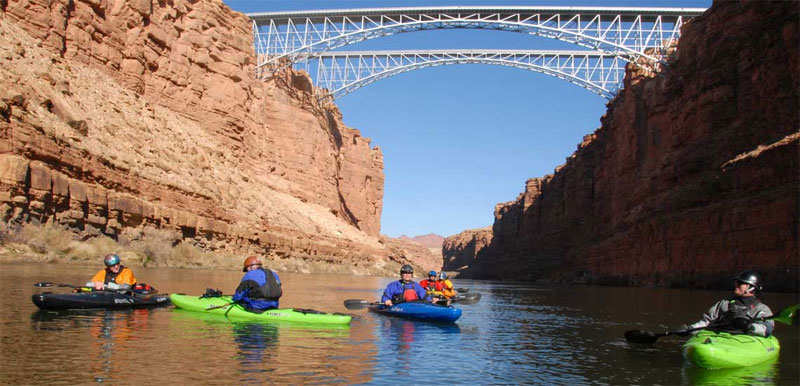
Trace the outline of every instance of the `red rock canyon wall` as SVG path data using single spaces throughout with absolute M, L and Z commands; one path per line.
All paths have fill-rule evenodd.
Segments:
M 473 277 L 637 285 L 729 287 L 729 277 L 739 269 L 754 268 L 763 271 L 769 290 L 798 290 L 800 178 L 800 115 L 798 51 L 798 3 L 792 2 L 718 1 L 705 14 L 685 25 L 677 53 L 659 75 L 647 78 L 634 69 L 628 71 L 624 90 L 610 104 L 600 126 L 553 175 L 528 180 L 524 191 L 516 200 L 496 205 L 491 242 L 465 261 L 462 251 L 477 240 L 470 235 L 457 235 L 445 242 L 445 269 L 461 269 L 463 275 Z
M 216 0 L 188 1 L 116 0 L 19 0 L 0 3 L 0 159 L 0 215 L 6 222 L 53 222 L 71 225 L 75 230 L 135 238 L 145 227 L 177 229 L 207 248 L 254 251 L 332 260 L 384 257 L 389 254 L 379 238 L 384 178 L 382 152 L 356 130 L 345 126 L 336 107 L 315 102 L 307 75 L 287 70 L 264 82 L 253 79 L 255 63 L 249 19 Z

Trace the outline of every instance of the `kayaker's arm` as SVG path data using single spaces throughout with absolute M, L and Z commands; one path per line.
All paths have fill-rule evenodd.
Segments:
M 249 295 L 252 290 L 256 290 L 260 287 L 256 281 L 250 280 L 243 280 L 237 287 L 234 294 L 232 300 L 237 301 L 242 300 L 244 297 Z
M 423 287 L 418 284 L 420 283 L 414 283 L 414 288 L 417 294 L 418 298 L 430 302 L 432 301 L 432 297 L 426 291 Z
M 105 284 L 104 288 L 106 289 L 115 290 L 129 290 L 133 287 L 129 284 L 119 284 L 111 282 L 112 283 L 109 283 Z
M 716 303 L 703 315 L 701 320 L 687 326 L 686 325 L 687 329 L 697 329 L 701 328 L 706 327 L 718 320 L 722 314 L 726 311 L 728 302 L 729 301 L 723 300 Z
M 771 335 L 774 329 L 774 320 L 757 320 L 750 324 L 747 330 L 750 334 L 767 337 Z M 761 302 L 756 308 L 756 312 L 754 315 L 753 319 L 759 319 L 771 317 L 773 314 L 770 308 Z
M 386 288 L 383 293 L 380 302 L 390 306 L 392 305 L 391 298 L 398 292 L 396 287 L 398 282 L 391 282 Z

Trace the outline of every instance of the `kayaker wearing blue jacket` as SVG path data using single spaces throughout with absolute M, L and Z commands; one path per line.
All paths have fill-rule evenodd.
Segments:
M 276 272 L 269 269 L 264 269 L 263 264 L 260 258 L 256 256 L 250 256 L 244 261 L 243 268 L 244 275 L 232 298 L 233 301 L 242 305 L 250 311 L 259 313 L 269 309 L 279 308 L 279 299 L 282 294 L 282 289 L 280 280 Z
M 407 264 L 402 266 L 400 271 L 401 279 L 388 284 L 380 301 L 388 306 L 399 303 L 420 300 L 431 301 L 431 298 L 420 285 L 412 280 L 413 268 Z
M 771 309 L 760 301 L 756 295 L 762 290 L 760 275 L 753 271 L 744 271 L 734 277 L 735 287 L 733 296 L 715 303 L 703 316 L 701 320 L 687 326 L 687 329 L 701 328 L 709 326 L 727 331 L 738 333 L 744 333 L 761 336 L 771 336 L 775 323 L 771 320 L 756 320 L 773 316 Z

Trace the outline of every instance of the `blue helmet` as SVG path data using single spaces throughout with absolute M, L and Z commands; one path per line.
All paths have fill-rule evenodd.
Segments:
M 104 264 L 109 267 L 120 263 L 120 259 L 118 255 L 114 254 L 107 254 L 104 258 Z
M 447 278 L 447 274 L 443 271 L 439 273 L 439 279 L 442 280 L 446 280 Z
M 437 276 L 437 275 L 436 271 L 429 271 L 428 274 L 428 276 L 435 276 L 433 277 Z

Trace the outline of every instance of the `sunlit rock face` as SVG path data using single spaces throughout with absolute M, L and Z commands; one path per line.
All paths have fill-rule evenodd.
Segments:
M 455 235 L 447 237 L 442 244 L 443 269 L 447 271 L 454 271 L 459 273 L 476 264 L 480 257 L 479 254 L 492 242 L 492 230 L 490 226 L 485 228 L 467 230 Z
M 218 1 L 23 1 L 0 2 L 0 214 L 5 222 L 55 222 L 69 225 L 77 231 L 124 237 L 139 234 L 144 227 L 176 229 L 206 248 L 246 252 L 266 252 L 312 259 L 378 261 L 391 255 L 379 239 L 384 180 L 382 152 L 354 129 L 346 127 L 336 106 L 317 103 L 308 75 L 287 69 L 264 81 L 254 79 L 255 60 L 249 19 Z
M 525 191 L 514 201 L 496 205 L 491 243 L 476 253 L 480 257 L 462 273 L 471 277 L 637 285 L 708 287 L 729 287 L 731 275 L 742 268 L 763 271 L 769 290 L 798 290 L 798 199 L 800 192 L 798 157 L 800 150 L 798 40 L 798 5 L 791 2 L 764 3 L 755 1 L 719 1 L 702 16 L 685 25 L 677 53 L 657 76 L 629 67 L 624 90 L 609 105 L 598 130 L 586 137 L 572 156 L 551 175 L 527 181 Z

